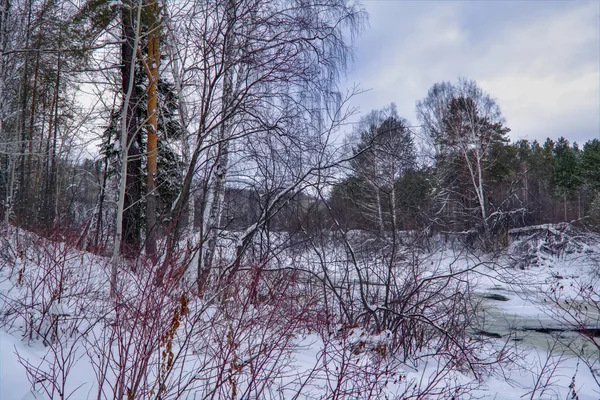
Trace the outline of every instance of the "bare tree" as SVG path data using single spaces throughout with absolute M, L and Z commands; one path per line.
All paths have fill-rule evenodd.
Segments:
M 170 48 L 189 49 L 189 53 L 181 51 L 173 56 L 179 57 L 179 80 L 191 86 L 180 88 L 185 92 L 191 123 L 196 129 L 187 140 L 190 151 L 182 189 L 172 208 L 173 221 L 179 220 L 190 197 L 197 171 L 204 170 L 207 174 L 204 181 L 210 183 L 209 196 L 205 196 L 204 215 L 201 231 L 202 242 L 209 239 L 200 259 L 199 275 L 212 264 L 212 248 L 219 224 L 222 192 L 227 179 L 229 143 L 263 132 L 271 134 L 286 134 L 291 120 L 300 115 L 304 106 L 300 100 L 300 91 L 320 93 L 320 99 L 326 99 L 339 70 L 344 67 L 349 51 L 346 36 L 359 26 L 363 11 L 358 6 L 341 1 L 325 4 L 317 2 L 300 3 L 286 2 L 276 3 L 257 0 L 249 2 L 190 2 L 181 9 L 169 13 L 171 27 L 177 25 L 181 27 L 177 35 L 168 36 L 178 44 L 170 43 Z M 178 239 L 178 230 L 174 225 L 168 251 L 171 255 Z
M 401 177 L 415 166 L 415 153 L 408 121 L 398 117 L 394 103 L 387 108 L 375 111 L 362 118 L 356 133 L 355 143 L 353 151 L 356 156 L 350 164 L 357 181 L 360 192 L 355 194 L 359 202 L 359 207 L 374 217 L 380 234 L 387 230 L 395 231 L 400 228 L 398 202 L 400 197 L 398 185 Z M 387 226 L 384 221 L 392 224 Z
M 445 182 L 441 188 L 447 194 L 441 197 L 441 209 L 446 208 L 447 213 L 452 213 L 450 199 L 461 193 L 460 185 L 466 185 L 467 193 L 459 196 L 465 198 L 458 205 L 469 211 L 469 203 L 471 199 L 468 193 L 473 192 L 480 223 L 487 237 L 489 230 L 489 212 L 486 191 L 486 161 L 493 144 L 506 140 L 505 135 L 510 131 L 503 126 L 504 121 L 500 109 L 494 100 L 473 81 L 460 78 L 457 84 L 443 83 L 434 85 L 425 99 L 417 103 L 417 114 L 426 135 L 431 141 L 435 152 L 434 159 L 440 182 Z M 462 170 L 467 181 L 461 181 Z

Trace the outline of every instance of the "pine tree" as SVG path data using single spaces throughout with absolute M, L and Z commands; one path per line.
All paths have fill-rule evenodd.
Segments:
M 600 140 L 594 139 L 585 143 L 583 149 L 581 156 L 581 161 L 580 165 L 581 177 L 586 185 L 597 191 L 600 191 Z
M 152 261 L 156 263 L 157 219 L 157 184 L 156 180 L 157 174 L 158 142 L 158 118 L 157 114 L 159 70 L 160 64 L 160 39 L 161 33 L 160 10 L 157 0 L 148 0 L 145 7 L 147 39 L 147 57 L 142 60 L 146 74 L 147 82 L 147 112 L 146 133 L 147 137 L 146 148 L 147 169 L 146 174 L 146 231 L 145 246 L 146 254 Z
M 564 221 L 568 220 L 567 207 L 567 200 L 574 195 L 581 185 L 581 181 L 579 177 L 579 170 L 577 150 L 570 146 L 569 142 L 564 137 L 560 137 L 556 143 L 553 150 L 554 158 L 552 173 L 551 183 L 555 196 L 563 199 L 564 213 Z

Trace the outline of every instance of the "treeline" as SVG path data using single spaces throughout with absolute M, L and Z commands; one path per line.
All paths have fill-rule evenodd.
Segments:
M 491 219 L 507 218 L 511 227 L 578 220 L 595 224 L 600 222 L 600 198 L 598 194 L 600 187 L 600 141 L 596 139 L 590 140 L 581 147 L 562 137 L 555 141 L 549 138 L 542 145 L 537 141 L 520 140 L 513 143 L 498 143 L 486 163 L 484 177 L 487 195 L 485 202 L 491 212 Z M 448 203 L 441 205 L 436 202 L 436 191 L 440 189 L 436 180 L 444 167 L 438 163 L 431 166 L 416 166 L 408 170 L 394 181 L 394 189 L 377 188 L 382 214 L 390 216 L 395 208 L 398 229 L 410 230 L 433 226 L 441 230 L 464 230 L 478 227 L 480 220 L 479 211 L 470 186 L 468 171 L 462 170 L 460 165 L 456 165 L 453 193 L 447 197 Z M 369 181 L 354 172 L 334 187 L 330 204 L 336 218 L 348 229 L 378 230 L 380 223 L 372 218 L 373 208 L 378 204 L 372 202 L 372 193 L 364 189 Z M 389 217 L 386 229 L 391 229 Z
M 444 82 L 435 84 L 416 106 L 419 125 L 415 127 L 398 115 L 393 105 L 380 111 L 374 111 L 362 119 L 351 141 L 354 157 L 346 178 L 334 185 L 329 202 L 332 215 L 345 228 L 377 231 L 425 229 L 429 232 L 475 230 L 490 238 L 513 227 L 575 220 L 594 225 L 600 221 L 600 140 L 593 139 L 580 146 L 561 137 L 555 141 L 549 138 L 542 144 L 537 141 L 520 140 L 510 144 L 506 125 L 498 104 L 473 81 L 461 79 L 454 83 Z
M 318 224 L 322 228 L 340 227 L 346 230 L 357 229 L 375 232 L 398 230 L 456 231 L 489 229 L 491 233 L 503 233 L 507 228 L 538 224 L 577 221 L 583 224 L 596 225 L 600 222 L 600 140 L 592 139 L 580 146 L 561 137 L 556 140 L 548 139 L 542 144 L 536 140 L 520 140 L 510 143 L 507 137 L 509 129 L 501 125 L 481 124 L 480 130 L 490 129 L 488 142 L 467 139 L 462 148 L 457 145 L 458 137 L 423 141 L 423 131 L 416 129 L 405 119 L 398 116 L 396 108 L 392 105 L 381 110 L 373 111 L 363 118 L 349 140 L 349 151 L 354 157 L 346 170 L 345 177 L 332 184 L 328 196 L 320 199 L 308 194 L 292 201 L 270 225 L 275 230 L 297 231 L 308 224 Z M 225 197 L 225 216 L 230 230 L 244 229 L 254 223 L 260 209 L 260 193 L 241 188 L 228 188 Z M 481 145 L 481 154 L 477 155 L 476 143 Z M 462 134 L 466 133 L 469 127 L 465 121 Z M 475 85 L 474 82 L 460 81 L 465 85 Z M 486 220 L 482 215 L 482 204 L 485 209 Z M 478 199 L 479 190 L 483 200 Z
M 86 170 L 73 168 L 77 161 L 70 157 L 78 141 L 76 133 L 81 126 L 79 116 L 82 111 L 74 99 L 73 95 L 77 85 L 74 79 L 74 70 L 86 67 L 85 43 L 88 35 L 81 31 L 82 25 L 74 22 L 76 12 L 70 4 L 58 4 L 50 2 L 2 1 L 0 5 L 0 46 L 2 53 L 0 64 L 0 191 L 2 206 L 0 212 L 5 220 L 11 219 L 31 228 L 44 226 L 49 228 L 56 223 L 70 223 L 56 217 L 69 215 L 67 211 L 75 198 L 89 195 Z

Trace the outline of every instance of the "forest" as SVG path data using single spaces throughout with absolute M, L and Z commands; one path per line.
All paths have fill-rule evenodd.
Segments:
M 2 237 L 0 241 L 0 328 L 29 342 L 39 340 L 49 352 L 37 362 L 18 357 L 38 398 L 149 398 L 380 398 L 462 398 L 481 395 L 481 381 L 515 362 L 519 349 L 497 343 L 482 324 L 484 304 L 469 279 L 480 269 L 521 268 L 543 265 L 542 251 L 564 263 L 563 248 L 579 243 L 576 229 L 588 238 L 573 251 L 592 255 L 600 220 L 600 139 L 572 144 L 568 133 L 544 141 L 517 140 L 496 99 L 472 79 L 457 76 L 434 84 L 415 104 L 417 121 L 407 121 L 393 104 L 362 114 L 352 105 L 361 88 L 340 88 L 340 80 L 352 65 L 352 44 L 366 26 L 367 14 L 360 2 L 345 0 L 86 0 L 77 2 L 49 0 L 0 0 L 0 210 Z M 585 334 L 595 351 L 580 357 L 593 377 L 598 345 L 586 313 L 554 320 Z M 319 360 L 297 376 L 286 367 L 308 337 L 316 338 Z M 88 355 L 92 385 L 87 397 L 68 378 L 77 362 Z M 533 397 L 551 385 L 550 365 L 558 365 L 551 350 L 529 394 Z M 598 308 L 597 293 L 583 291 L 571 294 Z M 547 286 L 546 299 L 561 307 L 564 300 Z M 536 249 L 521 237 L 531 228 L 530 241 L 545 242 Z M 494 278 L 505 283 L 512 272 Z
M 342 144 L 331 137 L 349 132 L 340 128 L 349 117 L 348 99 L 335 92 L 335 78 L 346 69 L 351 37 L 360 30 L 365 17 L 358 6 L 343 2 L 325 7 L 323 20 L 310 16 L 311 6 L 290 16 L 287 26 L 280 22 L 289 12 L 264 6 L 269 19 L 254 21 L 252 37 L 234 30 L 261 9 L 262 4 L 232 4 L 231 16 L 214 4 L 176 3 L 168 8 L 157 2 L 136 6 L 95 0 L 78 7 L 58 2 L 4 1 L 2 19 L 0 196 L 2 220 L 46 234 L 58 230 L 81 232 L 86 246 L 106 249 L 120 235 L 120 252 L 136 255 L 144 248 L 149 257 L 156 252 L 157 235 L 179 238 L 179 230 L 201 228 L 202 235 L 214 239 L 223 228 L 244 229 L 257 222 L 271 220 L 271 228 L 290 231 L 317 214 L 325 230 L 335 218 L 343 229 L 456 231 L 575 221 L 596 224 L 600 216 L 599 182 L 600 144 L 596 138 L 578 146 L 564 137 L 547 139 L 544 143 L 521 140 L 511 143 L 499 104 L 474 81 L 437 82 L 416 105 L 418 121 L 410 122 L 398 115 L 393 104 L 362 116 Z M 209 19 L 201 26 L 191 26 L 200 14 Z M 323 41 L 318 32 L 332 33 Z M 264 44 L 266 32 L 274 38 Z M 123 225 L 119 235 L 115 225 Z

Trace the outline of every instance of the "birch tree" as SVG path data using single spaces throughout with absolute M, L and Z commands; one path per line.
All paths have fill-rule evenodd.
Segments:
M 128 123 L 130 118 L 132 95 L 134 88 L 134 73 L 140 37 L 139 33 L 140 31 L 142 4 L 142 0 L 138 0 L 137 8 L 135 18 L 131 20 L 135 24 L 132 38 L 133 40 L 131 49 L 124 48 L 124 57 L 132 56 L 125 65 L 130 68 L 126 75 L 128 79 L 126 83 L 127 90 L 124 97 L 123 105 L 121 115 L 121 138 L 120 142 L 121 152 L 121 166 L 118 196 L 116 230 L 111 262 L 111 297 L 116 296 L 117 290 L 117 281 L 119 257 L 121 252 L 121 242 L 123 237 L 125 204 L 126 204 L 129 156 L 129 150 L 134 139 L 127 133 L 130 128 Z
M 231 0 L 226 2 L 208 1 L 196 1 L 188 3 L 180 9 L 171 9 L 169 13 L 169 27 L 177 30 L 177 34 L 167 34 L 170 40 L 169 47 L 180 68 L 177 72 L 190 121 L 187 125 L 193 129 L 186 139 L 189 155 L 181 192 L 172 207 L 172 221 L 179 221 L 194 189 L 194 182 L 199 171 L 206 171 L 203 181 L 210 185 L 204 206 L 201 236 L 204 249 L 198 265 L 200 275 L 213 263 L 211 250 L 219 223 L 223 189 L 226 184 L 230 161 L 229 148 L 243 138 L 262 133 L 289 135 L 289 121 L 304 114 L 306 104 L 302 104 L 301 98 L 304 93 L 320 93 L 321 100 L 330 97 L 339 72 L 344 69 L 349 53 L 348 43 L 361 21 L 364 12 L 358 5 L 341 0 L 326 3 L 314 2 L 279 1 L 275 2 L 262 0 L 242 1 Z M 177 227 L 173 226 L 167 258 L 173 254 L 179 235 Z
M 433 141 L 436 151 L 436 164 L 439 171 L 454 171 L 455 176 L 448 175 L 445 184 L 455 188 L 450 190 L 456 194 L 457 184 L 464 184 L 465 190 L 463 205 L 470 214 L 468 203 L 471 199 L 469 193 L 473 194 L 480 223 L 487 237 L 489 230 L 489 219 L 490 214 L 486 192 L 486 161 L 493 144 L 506 141 L 506 135 L 510 130 L 504 126 L 504 120 L 498 104 L 473 81 L 465 79 L 461 79 L 454 85 L 449 83 L 437 84 L 430 90 L 427 98 L 417 104 L 417 112 L 427 134 Z M 461 181 L 461 169 L 464 169 L 467 182 Z M 448 207 L 447 198 L 444 207 Z
M 488 218 L 490 214 L 486 193 L 485 171 L 486 167 L 485 162 L 494 143 L 506 141 L 505 135 L 510 131 L 503 126 L 503 119 L 499 108 L 494 100 L 480 89 L 474 81 L 459 80 L 459 85 L 456 95 L 450 102 L 444 122 L 446 126 L 446 135 L 441 139 L 441 143 L 448 146 L 453 151 L 457 152 L 463 160 L 468 172 L 471 188 L 475 194 L 482 223 L 486 236 L 489 234 L 489 223 Z
M 400 196 L 398 185 L 400 178 L 415 166 L 415 152 L 408 121 L 399 117 L 394 104 L 384 109 L 373 111 L 362 119 L 359 125 L 358 142 L 355 146 L 353 152 L 357 156 L 351 163 L 354 174 L 358 180 L 361 191 L 359 207 L 364 209 L 373 218 L 380 233 L 386 231 L 399 229 L 399 212 L 398 208 Z

